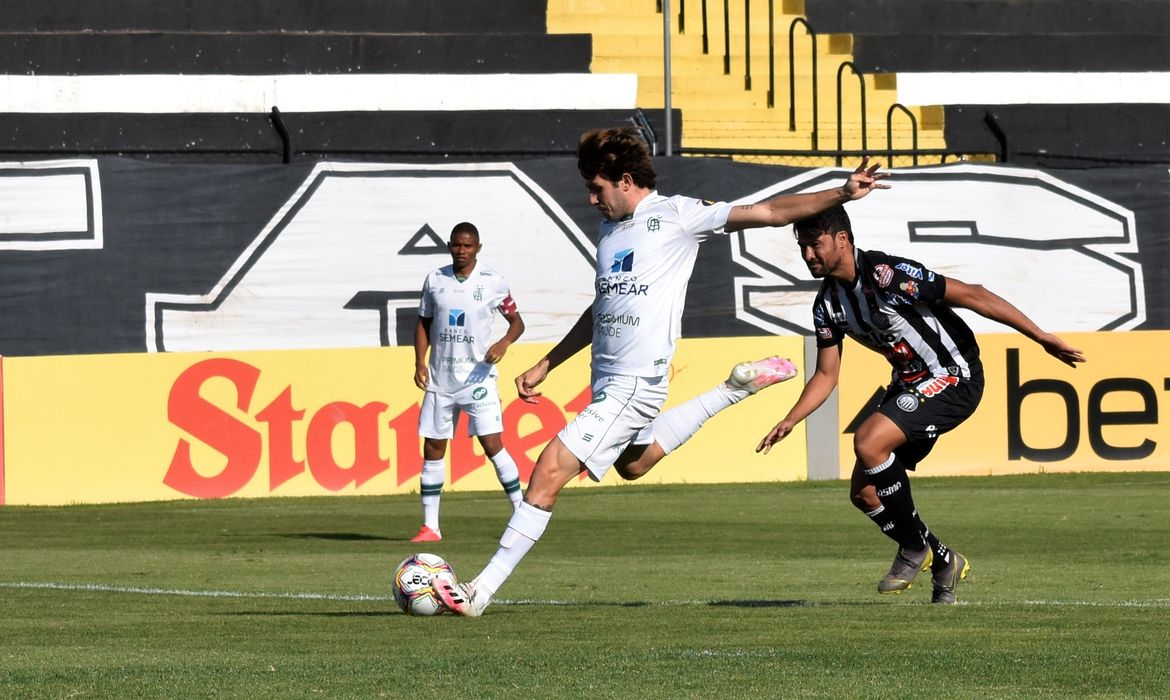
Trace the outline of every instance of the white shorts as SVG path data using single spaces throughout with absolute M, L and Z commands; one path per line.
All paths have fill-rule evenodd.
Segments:
M 422 438 L 451 439 L 461 411 L 469 416 L 468 434 L 474 436 L 502 433 L 502 412 L 496 381 L 487 381 L 482 383 L 466 386 L 453 393 L 430 391 L 425 392 L 419 417 L 418 433 Z
M 558 433 L 558 437 L 568 450 L 585 464 L 591 479 L 600 481 L 625 449 L 633 444 L 642 445 L 654 442 L 650 424 L 658 414 L 667 397 L 668 381 L 666 377 L 638 377 L 618 375 L 599 375 L 594 377 L 591 389 L 592 402 Z

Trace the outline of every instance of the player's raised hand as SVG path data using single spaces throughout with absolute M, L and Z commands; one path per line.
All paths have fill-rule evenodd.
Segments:
M 548 371 L 548 363 L 546 359 L 543 359 L 528 370 L 517 377 L 515 381 L 519 398 L 526 402 L 535 404 L 542 393 L 535 389 L 546 378 Z
M 890 189 L 889 185 L 879 181 L 889 176 L 888 172 L 878 172 L 881 166 L 880 162 L 869 165 L 869 157 L 865 155 L 859 165 L 847 180 L 844 186 L 844 190 L 850 200 L 860 199 L 876 189 Z

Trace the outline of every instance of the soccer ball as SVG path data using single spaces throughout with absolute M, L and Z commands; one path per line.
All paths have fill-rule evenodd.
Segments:
M 393 580 L 393 597 L 402 611 L 410 615 L 437 615 L 447 610 L 431 586 L 431 578 L 437 576 L 454 584 L 456 580 L 455 574 L 449 563 L 440 556 L 429 553 L 416 553 L 404 559 L 395 569 Z

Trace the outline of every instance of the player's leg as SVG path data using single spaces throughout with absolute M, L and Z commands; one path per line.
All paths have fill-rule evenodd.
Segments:
M 431 542 L 442 540 L 439 518 L 441 493 L 445 484 L 446 468 L 445 457 L 448 441 L 453 431 L 455 409 L 451 397 L 435 392 L 425 392 L 421 408 L 418 433 L 424 438 L 422 471 L 420 477 L 420 490 L 424 522 L 411 542 Z
M 885 508 L 892 511 L 893 532 L 901 547 L 888 576 L 879 585 L 880 592 L 897 592 L 908 587 L 916 573 L 912 568 L 920 560 L 930 563 L 934 590 L 932 601 L 938 603 L 955 603 L 954 585 L 968 574 L 969 566 L 966 558 L 951 549 L 926 525 L 912 499 L 907 472 L 929 453 L 938 436 L 955 428 L 973 413 L 982 395 L 983 381 L 980 373 L 971 379 L 949 378 L 940 389 L 935 378 L 925 380 L 931 384 L 931 391 L 892 391 L 886 395 L 876 413 L 864 422 L 855 437 L 855 447 L 860 462 L 870 466 L 863 470 Z M 891 447 L 882 443 L 881 435 L 893 435 L 899 430 L 905 439 L 902 443 Z M 919 541 L 928 554 L 923 558 L 909 545 Z M 890 453 L 886 460 L 879 461 L 887 446 Z
M 898 543 L 899 548 L 888 573 L 877 585 L 880 593 L 897 593 L 910 588 L 919 573 L 929 567 L 933 554 L 923 537 L 905 466 L 898 457 L 896 450 L 906 442 L 906 436 L 902 429 L 884 414 L 877 411 L 864 421 L 855 435 L 854 446 L 857 462 L 851 481 L 851 501 L 868 516 L 883 533 Z
M 661 378 L 651 379 L 623 376 L 600 376 L 592 382 L 593 399 L 542 451 L 534 467 L 523 501 L 515 511 L 501 539 L 496 553 L 477 577 L 468 583 L 451 586 L 435 580 L 436 590 L 447 607 L 464 616 L 478 616 L 545 530 L 560 492 L 565 485 L 584 470 L 594 481 L 600 481 L 630 442 L 645 428 L 657 413 L 666 395 L 666 380 Z
M 465 402 L 461 402 L 460 407 L 469 417 L 468 428 L 469 434 L 477 436 L 480 443 L 496 471 L 498 479 L 514 509 L 520 504 L 522 497 L 518 467 L 505 448 L 501 437 L 502 431 L 502 408 L 496 383 L 492 381 L 485 381 L 473 389 Z
M 765 388 L 796 376 L 797 370 L 789 360 L 775 356 L 756 361 L 739 363 L 732 370 L 727 380 L 698 396 L 659 415 L 651 425 L 649 441 L 641 436 L 624 452 L 614 466 L 625 479 L 636 479 L 645 474 L 664 457 L 678 448 L 696 434 L 709 418 Z
M 518 468 L 513 459 L 503 444 L 501 433 L 494 433 L 478 436 L 485 453 L 495 468 L 501 486 L 515 509 L 522 502 L 522 495 Z
M 479 617 L 490 603 L 492 598 L 528 552 L 542 536 L 552 515 L 552 508 L 561 489 L 585 468 L 580 460 L 565 448 L 559 437 L 554 437 L 541 453 L 534 467 L 525 498 L 514 511 L 500 540 L 498 549 L 478 576 L 466 583 L 452 585 L 440 579 L 433 580 L 432 584 L 444 604 L 455 613 L 470 617 Z

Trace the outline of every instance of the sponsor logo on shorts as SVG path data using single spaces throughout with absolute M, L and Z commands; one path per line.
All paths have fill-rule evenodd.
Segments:
M 920 403 L 919 399 L 912 394 L 906 393 L 901 395 L 896 399 L 895 403 L 898 408 L 905 412 L 913 412 L 919 407 Z
M 919 294 L 919 288 L 916 282 L 911 280 L 902 283 L 898 286 L 901 290 L 911 297 L 918 298 Z
M 926 426 L 925 431 L 927 438 L 933 439 L 937 437 L 938 431 L 936 425 L 933 424 Z
M 592 441 L 593 437 L 594 437 L 592 433 L 584 433 L 581 438 L 583 442 L 587 443 Z
M 832 331 L 829 327 L 822 326 L 817 329 L 817 333 L 820 338 L 824 340 L 832 340 Z
M 893 278 L 893 271 L 888 265 L 882 264 L 878 264 L 874 269 L 872 274 L 879 287 L 885 288 L 890 284 Z
M 934 377 L 916 386 L 916 391 L 925 398 L 929 398 L 937 395 L 951 386 L 959 383 L 959 379 L 954 376 L 945 376 L 941 377 Z
M 607 394 L 603 391 L 599 391 L 592 397 L 591 404 L 599 403 L 603 401 L 607 398 Z
M 472 398 L 477 401 L 483 399 L 488 393 L 485 387 L 480 386 L 475 388 L 472 392 Z

